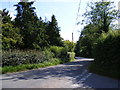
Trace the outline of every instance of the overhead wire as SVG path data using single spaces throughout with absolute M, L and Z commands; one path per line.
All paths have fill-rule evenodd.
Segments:
M 72 34 L 72 42 L 73 40 L 73 32 L 75 31 L 78 19 L 80 10 L 81 4 L 81 0 L 79 2 L 77 14 L 76 17 L 77 15 L 75 22 L 75 23 Z
M 76 22 L 77 24 L 77 20 L 79 16 L 79 13 L 81 4 L 81 0 L 79 2 L 79 3 L 77 15 L 76 20 Z

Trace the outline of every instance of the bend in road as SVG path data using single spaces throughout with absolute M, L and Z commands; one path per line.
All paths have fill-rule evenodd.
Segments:
M 56 65 L 57 66 L 52 66 L 44 68 L 40 68 L 35 70 L 25 71 L 16 73 L 6 74 L 2 75 L 2 79 L 1 77 L 2 83 L 2 88 L 117 88 L 119 87 L 119 83 L 120 81 L 116 80 L 106 77 L 98 75 L 91 73 L 86 69 L 89 64 L 93 61 L 93 59 L 83 58 L 76 57 L 78 58 L 75 61 L 64 64 Z

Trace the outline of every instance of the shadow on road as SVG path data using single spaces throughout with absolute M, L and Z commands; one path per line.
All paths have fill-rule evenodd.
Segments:
M 35 70 L 34 70 L 23 72 L 11 74 L 4 74 L 5 78 L 1 79 L 4 81 L 5 80 L 13 80 L 15 82 L 21 80 L 26 80 L 35 79 L 33 80 L 41 79 L 45 79 L 43 80 L 50 78 L 63 77 L 61 78 L 71 77 L 74 84 L 83 84 L 83 88 L 85 85 L 85 87 L 90 88 L 106 88 L 104 87 L 108 88 L 111 87 L 111 83 L 112 81 L 112 86 L 113 88 L 117 86 L 119 86 L 113 83 L 118 81 L 117 80 L 113 80 L 108 78 L 97 76 L 99 75 L 92 74 L 87 71 L 86 70 L 87 66 L 93 61 L 88 59 L 84 60 L 86 58 L 77 58 L 77 60 L 73 62 L 68 63 L 55 66 L 48 67 L 46 68 L 42 68 Z

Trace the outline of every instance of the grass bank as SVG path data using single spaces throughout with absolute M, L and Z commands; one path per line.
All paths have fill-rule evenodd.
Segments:
M 28 70 L 34 69 L 41 68 L 48 66 L 50 66 L 64 63 L 69 62 L 74 60 L 75 54 L 76 53 L 72 52 L 66 53 L 69 51 L 64 47 L 52 46 L 49 48 L 47 48 L 43 50 L 17 50 L 3 51 L 2 54 L 2 62 L 0 64 L 3 66 L 0 69 L 2 70 L 2 74 L 14 72 L 16 72 Z
M 50 61 L 46 61 L 38 64 L 23 64 L 15 66 L 7 66 L 0 68 L 1 71 L 2 69 L 2 74 L 9 73 L 22 71 L 35 69 L 42 68 L 44 67 L 56 65 L 61 63 L 61 60 L 56 58 L 52 58 L 54 59 Z
M 89 65 L 88 69 L 90 72 L 104 76 L 109 77 L 115 79 L 120 80 L 120 74 L 118 68 L 117 70 L 115 66 L 114 68 L 111 64 L 111 67 L 107 67 L 96 64 L 93 62 Z

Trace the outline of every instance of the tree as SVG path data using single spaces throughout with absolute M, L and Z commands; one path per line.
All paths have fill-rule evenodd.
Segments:
M 10 23 L 5 23 L 7 24 L 2 24 L 2 48 L 4 49 L 8 49 L 6 50 L 11 49 L 15 49 L 19 48 L 19 47 L 22 43 L 22 38 L 19 32 L 20 31 L 19 28 L 15 28 L 14 25 L 13 25 Z
M 20 28 L 20 32 L 23 38 L 22 41 L 23 41 L 23 45 L 22 48 L 25 49 L 33 49 L 34 47 L 34 45 L 33 45 L 40 31 L 40 30 L 37 25 L 38 25 L 38 18 L 35 12 L 34 11 L 35 7 L 32 7 L 32 4 L 35 2 L 20 2 L 16 5 L 13 5 L 17 7 L 16 9 L 17 11 L 17 15 L 15 19 L 15 26 L 19 28 Z
M 2 25 L 1 27 L 2 23 L 2 10 L 0 10 L 0 52 L 1 54 L 2 44 Z
M 48 35 L 46 34 L 47 30 L 46 32 L 47 23 L 43 21 L 41 17 L 40 17 L 37 23 L 36 22 L 37 26 L 36 31 L 37 29 L 35 41 L 33 45 L 35 46 L 33 47 L 37 49 L 38 47 L 38 49 L 43 48 L 49 46 Z
M 64 45 L 68 52 L 74 52 L 75 44 L 75 43 L 68 40 L 66 40 L 65 42 L 64 40 Z
M 94 56 L 92 54 L 92 50 L 93 46 L 97 39 L 101 36 L 102 32 L 106 32 L 105 33 L 109 31 L 110 29 L 110 25 L 114 19 L 115 20 L 118 16 L 118 11 L 114 9 L 115 8 L 111 5 L 114 3 L 110 2 L 105 2 L 101 1 L 103 2 L 96 2 L 92 3 L 92 2 L 89 4 L 88 5 L 90 9 L 90 11 L 86 11 L 86 13 L 84 15 L 87 20 L 88 21 L 84 20 L 88 23 L 87 24 L 82 31 L 78 41 L 75 48 L 76 55 L 86 57 L 90 57 Z
M 87 24 L 89 25 L 86 25 L 82 31 L 78 41 L 77 42 L 75 49 L 75 52 L 77 56 L 88 57 L 92 57 L 92 47 L 94 43 L 99 36 L 98 33 L 96 33 L 98 29 L 93 26 L 95 25 L 91 24 Z
M 113 2 L 107 2 L 101 1 L 103 2 L 93 2 L 95 3 L 91 2 L 92 3 L 88 4 L 89 9 L 90 7 L 90 11 L 85 11 L 87 12 L 83 15 L 86 17 L 88 23 L 90 23 L 98 27 L 99 29 L 99 31 L 97 32 L 102 33 L 102 31 L 107 32 L 109 31 L 109 27 L 110 25 L 113 21 L 114 20 L 118 17 L 118 11 L 116 10 L 115 9 L 113 5 Z
M 11 23 L 11 18 L 8 10 L 7 12 L 6 9 L 3 9 L 1 12 L 2 19 L 2 23 Z
M 19 28 L 15 28 L 13 24 L 12 23 L 10 15 L 8 13 L 10 12 L 5 10 L 7 9 L 3 9 L 2 14 L 1 12 L 2 16 L 2 24 L 1 22 L 2 28 L 2 48 L 5 49 L 14 49 L 18 48 L 21 43 L 22 45 L 22 38 L 19 32 L 20 31 Z
M 46 33 L 48 36 L 48 40 L 50 45 L 55 46 L 62 46 L 63 44 L 61 36 L 60 38 L 60 34 L 59 31 L 60 33 L 60 28 L 58 26 L 57 21 L 55 17 L 55 16 L 54 14 L 51 18 L 51 22 L 49 22 L 47 28 L 46 29 Z

